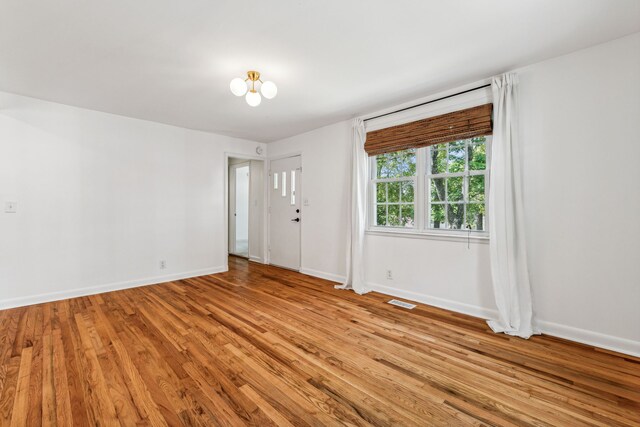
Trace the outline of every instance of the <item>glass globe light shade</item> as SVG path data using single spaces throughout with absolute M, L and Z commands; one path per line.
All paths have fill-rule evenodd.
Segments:
M 235 78 L 231 81 L 230 85 L 230 89 L 233 94 L 237 96 L 243 96 L 247 91 L 247 85 L 245 81 L 241 78 Z
M 260 89 L 263 96 L 268 99 L 271 99 L 275 97 L 277 93 L 277 87 L 274 83 L 270 81 L 267 81 L 262 84 L 261 89 Z
M 258 106 L 261 102 L 261 98 L 260 94 L 256 91 L 252 90 L 253 91 L 249 91 L 246 95 L 246 101 L 250 106 L 254 107 Z

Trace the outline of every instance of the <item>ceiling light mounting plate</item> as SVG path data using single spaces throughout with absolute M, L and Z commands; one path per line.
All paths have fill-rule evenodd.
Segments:
M 257 71 L 248 71 L 247 74 L 249 80 L 253 82 L 261 80 L 260 79 L 260 73 Z

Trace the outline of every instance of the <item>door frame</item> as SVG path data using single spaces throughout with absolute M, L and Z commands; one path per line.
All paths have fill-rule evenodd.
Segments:
M 249 227 L 251 207 L 251 163 L 249 159 L 240 163 L 229 165 L 228 169 L 234 171 L 234 173 L 229 175 L 229 184 L 228 188 L 231 189 L 233 183 L 234 189 L 229 191 L 228 218 L 231 219 L 231 213 L 233 202 L 237 203 L 236 199 L 237 187 L 235 172 L 235 170 L 242 167 L 249 167 L 248 198 L 248 215 L 247 219 Z M 231 239 L 232 235 L 236 234 L 237 220 L 233 222 L 229 221 L 228 226 L 229 230 L 228 237 L 228 242 L 227 246 L 229 254 L 235 255 L 240 257 L 244 257 L 243 255 L 238 253 L 236 243 L 237 245 L 237 239 Z M 249 258 L 250 236 L 247 239 L 248 245 L 246 258 Z
M 303 257 L 302 243 L 303 239 L 304 210 L 304 192 L 303 157 L 301 150 L 276 156 L 268 157 L 267 161 L 266 176 L 266 183 L 265 190 L 267 194 L 266 202 L 266 209 L 267 213 L 266 222 L 267 230 L 266 234 L 267 238 L 266 247 L 266 253 L 265 264 L 271 264 L 270 254 L 271 236 L 271 226 L 270 222 L 271 218 L 271 187 L 272 183 L 271 164 L 274 161 L 298 156 L 300 157 L 301 177 L 302 182 L 301 189 L 299 193 L 301 202 L 300 207 L 300 240 L 299 244 L 300 260 L 300 265 L 297 271 L 301 271 L 304 269 L 302 265 Z
M 223 219 L 224 223 L 224 235 L 221 244 L 224 254 L 229 254 L 229 158 L 235 158 L 249 161 L 256 160 L 263 162 L 263 183 L 268 182 L 268 159 L 263 156 L 230 152 L 224 152 L 224 168 L 223 177 L 224 199 Z M 266 264 L 268 251 L 267 234 L 268 219 L 267 214 L 267 186 L 263 184 L 263 205 L 262 220 L 263 224 L 262 247 L 262 260 L 252 259 L 249 255 L 249 260 Z

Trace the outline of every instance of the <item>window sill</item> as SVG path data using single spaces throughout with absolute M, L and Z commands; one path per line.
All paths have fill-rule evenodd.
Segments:
M 469 237 L 467 233 L 447 232 L 417 231 L 406 231 L 402 229 L 382 229 L 372 228 L 365 231 L 365 235 L 407 238 L 459 242 L 467 243 L 468 242 L 484 244 L 489 244 L 489 235 L 485 234 L 472 233 Z

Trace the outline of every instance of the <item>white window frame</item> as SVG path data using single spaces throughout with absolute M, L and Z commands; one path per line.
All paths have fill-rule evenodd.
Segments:
M 487 216 L 490 208 L 488 204 L 488 195 L 490 180 L 491 145 L 492 139 L 491 135 L 486 135 L 486 169 L 479 171 L 469 171 L 468 164 L 468 154 L 465 158 L 465 171 L 455 173 L 429 174 L 430 167 L 428 154 L 430 147 L 424 147 L 416 150 L 416 174 L 412 177 L 390 178 L 376 178 L 377 169 L 376 156 L 371 156 L 369 160 L 369 183 L 367 187 L 367 234 L 380 235 L 397 235 L 403 237 L 432 238 L 440 240 L 453 240 L 487 242 L 490 234 L 488 221 L 485 221 L 485 230 L 450 229 L 446 228 L 438 229 L 428 227 L 429 215 L 431 206 L 430 195 L 430 178 L 446 178 L 458 176 L 463 177 L 464 195 L 468 194 L 467 182 L 466 177 L 481 175 L 485 176 L 485 216 Z M 376 218 L 376 184 L 380 182 L 389 182 L 408 181 L 413 179 L 414 185 L 414 227 L 390 226 L 379 226 L 375 224 Z M 468 204 L 464 199 L 460 204 Z M 464 209 L 466 219 L 466 205 Z

